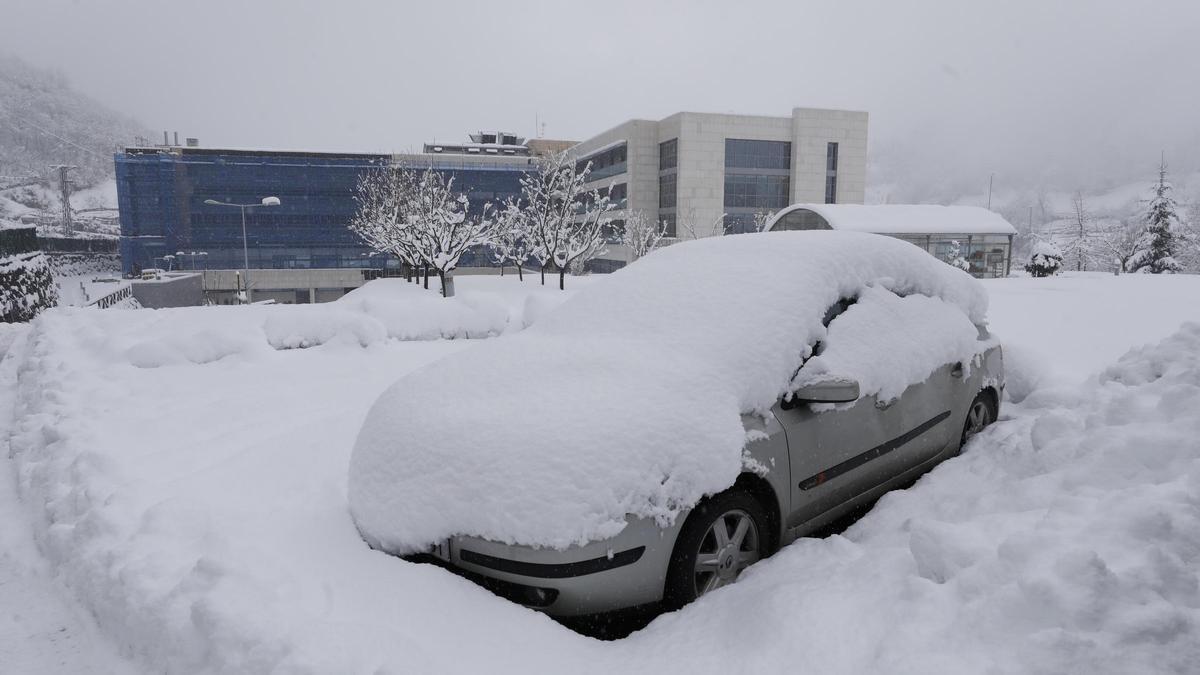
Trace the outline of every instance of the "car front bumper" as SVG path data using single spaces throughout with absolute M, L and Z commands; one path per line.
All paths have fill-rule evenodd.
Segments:
M 624 530 L 613 538 L 559 550 L 503 544 L 476 537 L 453 537 L 443 552 L 445 562 L 499 595 L 532 608 L 563 617 L 600 613 L 661 601 L 667 569 L 681 518 L 671 527 L 661 528 L 652 520 L 630 519 Z

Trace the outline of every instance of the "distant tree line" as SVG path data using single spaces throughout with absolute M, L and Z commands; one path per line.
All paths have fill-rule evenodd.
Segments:
M 1194 206 L 1189 222 L 1181 218 L 1168 176 L 1165 159 L 1160 164 L 1152 195 L 1147 204 L 1119 218 L 1101 218 L 1091 212 L 1081 191 L 1073 194 L 1070 212 L 1039 231 L 1028 229 L 1022 233 L 1029 251 L 1029 262 L 1025 268 L 1036 276 L 1046 276 L 1061 270 L 1160 273 L 1200 272 L 1200 214 Z

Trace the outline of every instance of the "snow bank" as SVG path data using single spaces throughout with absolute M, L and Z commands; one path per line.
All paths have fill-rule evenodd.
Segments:
M 454 534 L 476 535 L 499 541 L 558 547 L 609 537 L 623 529 L 627 513 L 668 521 L 703 497 L 730 486 L 740 471 L 745 435 L 740 414 L 766 411 L 779 399 L 809 346 L 826 337 L 822 322 L 826 309 L 840 298 L 855 296 L 872 284 L 906 295 L 920 293 L 939 298 L 976 323 L 984 322 L 988 298 L 976 280 L 904 242 L 872 234 L 826 232 L 787 232 L 699 240 L 661 249 L 573 298 L 520 334 L 488 343 L 404 378 L 381 396 L 364 423 L 350 466 L 350 504 L 359 529 L 376 546 L 407 553 Z
M 388 337 L 404 340 L 484 338 L 522 329 L 571 296 L 573 291 L 559 291 L 556 286 L 543 286 L 533 279 L 522 282 L 511 276 L 471 275 L 456 278 L 457 294 L 451 298 L 443 298 L 437 293 L 399 279 L 383 279 L 373 281 L 339 299 L 336 304 L 378 319 L 386 329 Z M 572 285 L 590 285 L 596 281 L 592 278 L 572 278 Z
M 364 347 L 387 338 L 388 332 L 382 323 L 374 317 L 336 307 L 329 307 L 318 305 L 309 305 L 284 308 L 270 313 L 263 327 L 270 345 L 276 349 L 306 348 L 335 341 Z

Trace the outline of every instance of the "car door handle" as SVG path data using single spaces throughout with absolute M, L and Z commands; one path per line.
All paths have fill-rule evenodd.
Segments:
M 963 363 L 959 362 L 954 365 L 950 372 L 951 377 L 959 378 L 963 377 L 964 371 Z
M 886 410 L 894 405 L 896 399 L 891 399 L 886 401 L 882 401 L 877 399 L 875 403 L 875 407 L 879 410 Z

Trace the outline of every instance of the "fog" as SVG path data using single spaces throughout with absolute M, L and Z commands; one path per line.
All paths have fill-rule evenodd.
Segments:
M 781 2 L 393 3 L 375 2 L 81 2 L 0 0 L 5 29 L 0 49 L 62 72 L 79 90 L 153 128 L 201 138 L 202 145 L 360 151 L 405 151 L 432 140 L 453 141 L 483 127 L 509 130 L 552 138 L 583 139 L 632 117 L 657 118 L 682 110 L 786 115 L 794 105 L 868 110 L 871 115 L 872 181 L 891 185 L 909 199 L 984 191 L 991 173 L 999 186 L 1101 187 L 1152 173 L 1162 150 L 1176 172 L 1200 169 L 1200 59 L 1193 41 L 1200 26 L 1200 3 L 1182 2 Z

